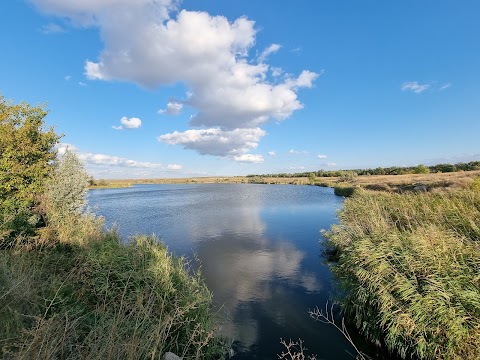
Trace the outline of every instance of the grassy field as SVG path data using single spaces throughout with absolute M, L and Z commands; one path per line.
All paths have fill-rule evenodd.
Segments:
M 445 176 L 435 174 L 416 178 L 412 181 L 430 181 L 433 185 L 447 180 L 456 191 L 443 191 L 398 193 L 361 190 L 345 201 L 343 210 L 339 213 L 340 225 L 334 227 L 327 233 L 329 252 L 334 260 L 332 268 L 340 284 L 341 303 L 346 314 L 369 339 L 404 357 L 423 359 L 480 359 L 480 179 L 474 180 L 461 174 L 449 174 Z M 402 187 L 413 180 L 409 176 L 397 184 Z

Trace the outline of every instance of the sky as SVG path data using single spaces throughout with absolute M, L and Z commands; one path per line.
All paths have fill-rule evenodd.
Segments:
M 47 103 L 46 124 L 63 134 L 58 152 L 68 149 L 75 151 L 95 178 L 136 178 L 222 176 L 413 165 L 480 160 L 480 3 L 476 0 L 340 0 L 203 0 L 7 0 L 0 3 L 0 95 L 15 102 L 25 101 L 34 105 Z

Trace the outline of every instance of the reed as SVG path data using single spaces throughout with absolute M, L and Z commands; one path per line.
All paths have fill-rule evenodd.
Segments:
M 215 317 L 211 311 L 211 294 L 198 273 L 191 273 L 184 259 L 173 257 L 159 241 L 152 237 L 138 236 L 126 244 L 113 232 L 108 232 L 100 239 L 87 244 L 62 244 L 25 249 L 16 248 L 0 251 L 0 358 L 45 359 L 132 359 L 161 358 L 167 351 L 176 353 L 186 359 L 218 359 L 224 352 L 225 344 L 217 335 L 215 328 Z
M 337 249 L 338 261 L 332 264 L 332 268 L 340 282 L 343 311 L 369 339 L 385 346 L 391 351 L 400 354 L 403 358 L 410 357 L 422 359 L 469 359 L 480 358 L 480 237 L 480 192 L 474 190 L 472 185 L 472 189 L 437 193 L 410 193 L 400 194 L 360 190 L 345 201 L 343 210 L 339 213 L 340 225 L 334 226 L 327 235 L 329 248 Z

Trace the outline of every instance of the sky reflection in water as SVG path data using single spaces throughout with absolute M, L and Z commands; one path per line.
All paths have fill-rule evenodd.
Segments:
M 198 258 L 208 286 L 214 293 L 214 301 L 223 320 L 222 333 L 235 339 L 236 358 L 261 359 L 272 359 L 283 350 L 279 342 L 280 338 L 302 338 L 309 349 L 323 359 L 352 359 L 344 350 L 351 350 L 341 335 L 330 326 L 312 321 L 308 315 L 308 310 L 325 304 L 332 292 L 331 275 L 320 256 L 319 231 L 323 228 L 328 229 L 335 220 L 336 211 L 341 205 L 341 198 L 334 196 L 331 189 L 307 186 L 225 184 L 197 185 L 140 185 L 125 189 L 102 189 L 90 191 L 89 202 L 98 214 L 105 216 L 107 225 L 117 224 L 119 232 L 125 237 L 140 233 L 156 233 L 174 254 Z

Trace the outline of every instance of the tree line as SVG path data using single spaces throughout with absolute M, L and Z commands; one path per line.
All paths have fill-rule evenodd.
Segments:
M 417 166 L 405 167 L 382 167 L 363 169 L 341 170 L 322 170 L 306 172 L 289 173 L 257 174 L 250 174 L 246 177 L 255 177 L 259 176 L 266 177 L 278 177 L 282 178 L 287 177 L 311 177 L 313 175 L 317 177 L 343 177 L 349 175 L 396 175 L 415 174 L 438 173 L 442 173 L 480 170 L 480 161 L 465 162 L 467 163 L 462 162 L 454 164 L 447 164 L 445 163 L 428 166 L 421 164 Z

